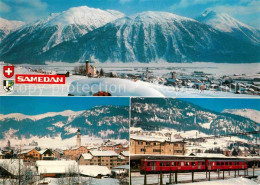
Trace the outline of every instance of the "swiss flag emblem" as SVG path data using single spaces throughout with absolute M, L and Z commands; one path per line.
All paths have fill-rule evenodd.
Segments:
M 14 74 L 14 66 L 4 66 L 3 69 L 4 76 L 7 78 L 11 78 Z

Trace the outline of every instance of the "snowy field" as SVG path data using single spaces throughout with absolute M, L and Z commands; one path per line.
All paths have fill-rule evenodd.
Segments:
M 0 95 L 13 95 L 50 96 L 67 96 L 72 91 L 74 96 L 92 96 L 92 94 L 99 90 L 103 91 L 106 90 L 111 92 L 113 96 L 134 96 L 157 97 L 176 97 L 183 98 L 190 97 L 188 98 L 205 97 L 233 97 L 256 98 L 257 96 L 241 94 L 236 94 L 228 92 L 212 91 L 207 90 L 203 91 L 191 88 L 179 88 L 166 86 L 158 84 L 158 82 L 151 83 L 145 82 L 139 80 L 135 82 L 135 81 L 127 79 L 122 79 L 100 78 L 92 79 L 82 76 L 71 75 L 70 77 L 66 78 L 66 84 L 62 85 L 24 84 L 14 84 L 14 91 L 10 93 L 6 93 L 3 88 L 0 88 Z M 133 63 L 130 68 L 128 64 L 96 64 L 98 69 L 103 68 L 107 72 L 113 72 L 125 74 L 129 74 L 131 73 L 136 74 L 145 72 L 147 66 L 151 68 L 148 70 L 152 71 L 154 76 L 162 76 L 169 77 L 170 72 L 177 71 L 183 72 L 188 74 L 196 70 L 204 71 L 215 75 L 215 76 L 227 74 L 232 74 L 236 73 L 241 74 L 255 74 L 259 72 L 260 66 L 259 64 L 227 64 L 205 63 L 180 63 L 170 64 L 166 63 L 158 64 L 137 64 Z M 57 73 L 67 71 L 73 72 L 75 64 L 53 63 L 45 66 L 25 66 L 38 69 L 36 68 L 41 68 L 48 72 L 56 71 Z M 34 73 L 24 66 L 22 67 L 15 67 L 15 74 L 29 74 Z M 1 65 L 0 70 L 0 77 L 3 78 L 3 68 Z
M 100 179 L 84 177 L 80 177 L 82 184 L 89 185 L 115 185 L 119 184 L 119 181 L 116 179 L 110 178 L 106 178 Z M 49 184 L 50 185 L 58 185 L 62 184 L 65 185 L 65 184 L 61 182 L 66 181 L 59 178 L 45 178 L 45 179 L 38 182 L 48 182 Z M 6 179 L 4 183 L 0 178 L 0 185 L 13 185 L 13 182 L 9 183 Z
M 233 171 L 231 171 L 229 176 L 229 172 L 225 172 L 225 180 L 221 179 L 223 178 L 223 174 L 221 171 L 220 176 L 218 180 L 218 173 L 216 172 L 211 172 L 211 179 L 210 184 L 215 185 L 227 185 L 239 185 L 237 184 L 244 185 L 256 185 L 260 183 L 260 169 L 255 170 L 255 175 L 259 177 L 251 180 L 240 177 L 234 178 L 235 175 Z M 186 173 L 178 174 L 178 182 L 180 181 L 179 185 L 180 184 L 188 184 L 205 185 L 209 184 L 209 181 L 206 181 L 206 177 L 206 173 L 204 172 L 195 172 L 194 175 L 194 180 L 196 181 L 203 180 L 204 178 L 205 181 L 193 183 L 191 182 L 192 176 L 191 178 L 191 173 Z M 131 174 L 132 179 L 132 184 L 139 185 L 143 185 L 144 183 L 144 175 L 140 175 L 140 174 L 136 172 Z M 150 175 L 147 175 L 147 183 L 150 184 L 159 184 L 160 180 L 160 178 L 158 174 L 154 174 Z M 163 177 L 163 183 L 165 184 L 170 181 L 169 180 L 169 174 L 164 174 Z M 252 175 L 252 169 L 249 169 L 248 175 Z M 240 175 L 244 175 L 244 171 L 240 171 Z

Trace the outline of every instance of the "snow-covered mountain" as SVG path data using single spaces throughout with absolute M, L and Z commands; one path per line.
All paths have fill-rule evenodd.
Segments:
M 245 117 L 250 119 L 258 123 L 260 123 L 260 111 L 251 109 L 226 109 L 222 112 L 224 113 L 228 113 L 237 115 Z
M 260 30 L 258 30 L 241 22 L 225 13 L 217 13 L 214 11 L 207 10 L 201 14 L 197 19 L 197 20 L 201 22 L 209 25 L 218 30 L 226 33 L 237 38 L 238 39 L 242 39 L 248 42 L 255 44 L 260 44 Z
M 81 36 L 116 19 L 124 16 L 124 14 L 118 11 L 110 10 L 105 11 L 100 9 L 90 8 L 86 6 L 82 6 L 80 7 L 74 7 L 60 13 L 55 13 L 44 19 L 38 20 L 25 26 L 9 35 L 2 43 L 0 52 L 4 56 L 4 59 L 14 60 L 14 61 L 26 59 L 29 53 L 31 58 L 31 59 L 43 52 L 44 52 L 57 45 L 65 41 L 75 40 Z
M 25 24 L 24 22 L 20 21 L 11 21 L 4 19 L 0 17 L 0 42 L 12 31 L 13 31 L 19 28 Z
M 252 131 L 258 130 L 260 124 L 247 118 L 240 116 L 227 113 L 222 113 L 211 111 L 185 101 L 176 99 L 167 98 L 163 99 L 153 98 L 132 98 L 131 101 L 131 127 L 140 127 L 144 130 L 155 130 L 170 129 L 174 129 L 178 131 L 186 131 L 197 130 L 208 135 L 213 135 L 235 133 L 239 132 Z M 255 135 L 252 137 L 260 137 Z M 253 139 L 248 137 L 247 139 Z
M 61 112 L 54 112 L 31 116 L 20 114 L 16 114 L 0 115 L 1 119 L 0 120 L 0 139 L 4 139 L 8 136 L 21 138 L 22 137 L 26 138 L 39 137 L 37 138 L 46 137 L 55 137 L 60 136 L 64 139 L 66 138 L 70 138 L 74 136 L 79 127 L 82 135 L 85 135 L 102 138 L 119 139 L 128 139 L 129 135 L 129 111 L 128 107 L 124 106 L 97 106 L 85 111 L 78 111 L 76 112 L 68 110 Z
M 43 64 L 47 61 L 78 62 L 82 62 L 86 59 L 101 62 L 141 62 L 143 63 L 164 61 L 169 62 L 190 62 L 194 61 L 236 63 L 260 62 L 260 46 L 245 41 L 229 35 L 222 31 L 217 30 L 206 24 L 191 19 L 166 12 L 153 12 L 151 11 L 139 13 L 128 17 L 122 17 L 123 14 L 113 11 L 106 11 L 105 18 L 96 12 L 103 10 L 90 9 L 95 13 L 85 14 L 87 7 L 81 7 L 79 8 L 73 8 L 60 14 L 55 14 L 51 16 L 46 20 L 42 20 L 15 32 L 9 35 L 0 46 L 0 60 L 13 63 L 20 63 Z M 89 21 L 89 14 L 95 17 L 93 22 Z M 90 25 L 88 22 L 92 23 L 97 22 L 98 25 Z M 84 20 L 88 20 L 85 24 L 81 24 Z M 77 12 L 78 9 L 85 10 Z M 78 17 L 85 17 L 81 19 Z M 96 20 L 100 20 L 100 23 Z
M 236 39 L 222 32 L 218 31 L 207 25 L 192 19 L 187 18 L 170 13 L 164 12 L 150 12 L 137 13 L 132 16 L 118 19 L 79 38 L 77 42 L 71 42 L 63 43 L 53 48 L 38 58 L 41 62 L 45 60 L 52 61 L 58 61 L 75 62 L 90 59 L 102 62 L 110 61 L 115 62 L 143 62 L 143 63 L 163 61 L 172 62 L 206 61 L 219 62 L 254 62 L 259 61 L 259 47 Z M 70 52 L 73 49 L 73 53 Z

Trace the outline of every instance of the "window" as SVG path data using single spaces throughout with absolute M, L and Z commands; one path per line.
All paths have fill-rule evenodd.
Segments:
M 153 145 L 156 145 L 156 142 L 154 142 Z
M 191 162 L 191 166 L 195 166 L 195 162 Z
M 186 161 L 185 166 L 189 166 L 189 162 L 187 162 Z
M 232 162 L 229 162 L 230 167 L 232 164 Z
M 225 162 L 225 165 L 228 166 L 228 162 Z
M 220 162 L 216 162 L 218 163 L 215 165 L 219 166 L 220 164 Z
M 151 166 L 151 162 L 147 162 L 147 166 Z
M 153 152 L 161 152 L 161 150 L 159 149 L 153 149 Z
M 205 164 L 205 162 L 202 162 L 203 167 Z
M 176 162 L 172 162 L 172 166 L 176 166 Z
M 160 162 L 160 166 L 164 166 L 164 162 Z
M 146 152 L 146 149 L 145 148 L 141 148 L 140 151 L 142 152 Z
M 166 166 L 170 166 L 170 162 L 166 162 Z
M 221 162 L 221 166 L 224 166 L 224 162 Z
M 138 145 L 142 145 L 144 143 L 142 141 L 138 141 Z
M 146 145 L 150 145 L 150 143 L 148 142 L 146 142 Z

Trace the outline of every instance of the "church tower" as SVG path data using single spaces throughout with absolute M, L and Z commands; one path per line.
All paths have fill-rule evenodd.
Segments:
M 77 132 L 77 144 L 76 142 L 78 148 L 79 147 L 81 146 L 81 136 L 80 129 L 78 129 Z

